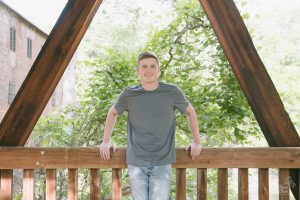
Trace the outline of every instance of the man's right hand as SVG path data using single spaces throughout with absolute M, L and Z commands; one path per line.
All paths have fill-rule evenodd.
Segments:
M 110 148 L 113 147 L 113 151 L 115 154 L 116 150 L 116 145 L 112 145 L 110 142 L 104 143 L 106 142 L 102 142 L 99 148 L 101 158 L 105 160 L 109 160 L 110 158 Z

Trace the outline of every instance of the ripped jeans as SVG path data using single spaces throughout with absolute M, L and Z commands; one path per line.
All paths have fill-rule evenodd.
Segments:
M 133 200 L 169 200 L 170 192 L 171 167 L 171 164 L 167 164 L 169 165 L 157 166 L 138 167 L 136 166 L 128 165 L 128 170 L 130 181 L 132 196 Z

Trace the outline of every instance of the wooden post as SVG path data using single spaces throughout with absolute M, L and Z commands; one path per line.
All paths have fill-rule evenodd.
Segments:
M 78 170 L 76 169 L 68 169 L 68 200 L 78 200 Z
M 259 168 L 258 171 L 258 181 L 259 181 L 258 185 L 259 195 L 259 200 L 269 200 L 269 172 L 268 168 Z
M 34 198 L 34 170 L 32 169 L 24 169 L 23 174 L 23 200 L 33 200 Z
M 230 64 L 254 114 L 270 147 L 293 147 L 300 146 L 300 138 L 287 112 L 286 111 L 278 93 L 267 71 L 256 50 L 249 33 L 237 8 L 233 0 L 199 0 L 212 26 L 219 41 Z M 298 170 L 291 170 L 291 180 L 296 183 L 297 187 L 292 188 L 295 199 L 299 199 L 298 182 Z
M 176 200 L 186 200 L 186 169 L 184 168 L 180 168 L 176 169 Z
M 228 200 L 228 169 L 226 168 L 219 168 L 218 171 L 218 200 Z
M 90 200 L 99 200 L 100 196 L 100 185 L 99 174 L 99 170 L 97 169 L 90 169 Z
M 207 169 L 199 169 L 201 168 L 197 169 L 197 200 L 206 200 L 207 198 Z
M 47 169 L 46 172 L 46 200 L 56 200 L 56 169 Z
M 249 197 L 248 192 L 248 168 L 239 168 L 238 171 L 238 196 L 239 200 L 248 200 Z
M 121 200 L 122 196 L 122 170 L 120 169 L 112 169 L 112 191 L 113 189 L 112 194 L 112 200 Z
M 13 174 L 13 170 L 7 169 L 9 170 L 1 170 L 1 178 L 0 182 L 1 187 L 0 194 L 0 199 L 3 200 L 11 200 L 12 198 L 12 190 Z
M 27 76 L 2 121 L 0 127 L 0 146 L 23 146 L 26 142 L 30 134 L 38 119 L 43 111 L 74 53 L 86 31 L 91 21 L 102 1 L 100 0 L 73 0 L 68 2 L 66 6 L 46 41 Z
M 289 200 L 290 184 L 289 170 L 287 169 L 279 169 L 279 200 Z

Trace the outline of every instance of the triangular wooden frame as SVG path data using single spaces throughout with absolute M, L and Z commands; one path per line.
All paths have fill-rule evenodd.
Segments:
M 66 68 L 102 1 L 100 0 L 73 0 L 68 2 L 32 67 L 0 125 L 0 146 L 24 146 L 36 123 L 64 72 Z M 284 108 L 283 104 L 253 44 L 247 29 L 239 13 L 233 0 L 199 0 L 213 28 L 234 72 L 269 145 L 273 147 L 291 147 L 300 146 L 300 139 L 293 124 Z M 290 170 L 292 179 L 298 184 L 298 170 Z M 298 186 L 292 190 L 297 200 L 299 191 Z

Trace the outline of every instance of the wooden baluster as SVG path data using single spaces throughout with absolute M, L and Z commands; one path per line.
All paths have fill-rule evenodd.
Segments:
M 207 196 L 207 169 L 197 169 L 197 200 L 206 200 Z
M 56 169 L 47 169 L 46 172 L 46 200 L 56 200 Z
M 12 188 L 13 174 L 13 170 L 9 169 L 7 170 L 1 170 L 1 179 L 0 197 L 1 200 L 11 200 L 12 198 Z
M 76 169 L 68 169 L 68 200 L 78 200 L 78 170 Z
M 23 174 L 23 200 L 33 200 L 34 198 L 34 170 L 32 169 L 24 169 Z
M 90 169 L 90 200 L 99 200 L 100 198 L 100 187 L 99 170 L 97 169 Z
M 238 171 L 238 199 L 241 200 L 248 200 L 248 169 L 246 168 L 239 168 Z
M 298 196 L 300 196 L 300 184 L 298 184 Z M 298 180 L 300 180 L 300 170 L 298 168 Z M 295 184 L 294 188 L 296 186 Z
M 290 178 L 289 173 L 289 169 L 279 169 L 279 200 L 289 200 L 290 184 L 291 179 Z
M 112 200 L 121 200 L 122 194 L 122 173 L 121 169 L 112 169 L 112 190 L 113 188 L 112 196 Z
M 186 198 L 186 169 L 184 168 L 180 168 L 176 169 L 176 199 L 179 200 L 185 200 Z
M 218 200 L 228 200 L 228 169 L 226 168 L 219 168 L 218 171 Z
M 258 171 L 259 181 L 258 185 L 259 195 L 259 200 L 269 200 L 269 172 L 268 168 L 259 168 Z

